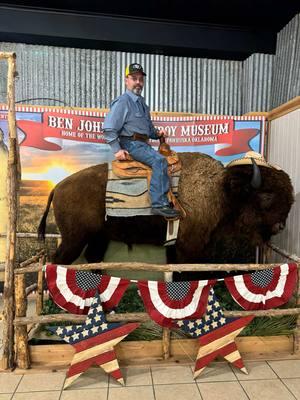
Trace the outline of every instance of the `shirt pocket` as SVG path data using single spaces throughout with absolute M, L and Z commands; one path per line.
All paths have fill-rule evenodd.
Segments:
M 139 112 L 137 112 L 133 115 L 137 118 L 141 118 L 144 116 Z

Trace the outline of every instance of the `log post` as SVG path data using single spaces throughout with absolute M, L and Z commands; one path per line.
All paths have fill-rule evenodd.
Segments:
M 17 193 L 20 174 L 20 167 L 19 163 L 15 111 L 15 89 L 14 82 L 16 71 L 16 55 L 13 54 L 8 57 L 8 77 L 7 88 L 8 110 L 9 143 L 8 166 L 7 180 L 8 196 L 8 214 L 7 237 L 7 247 L 5 271 L 4 292 L 4 309 L 3 332 L 3 368 L 5 369 L 14 367 L 14 313 L 14 271 L 16 255 L 16 239 L 17 217 L 17 210 L 18 198 Z
M 300 316 L 298 313 L 296 321 L 296 325 L 293 337 L 294 339 L 294 353 L 298 355 L 300 354 Z M 300 277 L 299 268 L 298 270 L 298 278 L 296 298 L 296 306 L 299 307 L 300 307 L 300 283 L 299 281 Z
M 16 326 L 15 330 L 16 352 L 16 363 L 19 368 L 24 369 L 28 369 L 30 366 L 30 358 L 29 353 L 28 342 L 27 325 L 21 326 Z M 27 299 L 25 281 L 25 275 L 17 275 L 15 282 L 15 303 L 16 307 L 15 311 L 16 317 L 25 317 L 27 310 Z
M 42 269 L 38 271 L 37 287 L 36 298 L 36 311 L 37 315 L 41 315 L 43 308 L 43 289 L 44 273 Z M 45 261 L 45 256 L 43 256 L 40 258 L 40 262 L 41 266 L 43 266 Z
M 168 359 L 170 356 L 170 329 L 168 328 L 163 328 L 162 342 L 163 352 L 163 357 L 164 359 Z M 171 272 L 164 272 L 164 278 L 166 282 L 171 282 L 173 278 L 173 273 Z

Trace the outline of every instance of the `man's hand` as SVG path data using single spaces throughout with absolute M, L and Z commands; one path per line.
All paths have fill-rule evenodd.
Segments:
M 163 137 L 167 137 L 168 135 L 167 131 L 165 129 L 161 128 L 159 129 L 157 129 L 156 133 L 158 137 L 159 138 Z
M 116 153 L 114 154 L 116 159 L 120 161 L 129 159 L 130 156 L 129 155 L 128 151 L 127 151 L 123 149 L 120 150 Z

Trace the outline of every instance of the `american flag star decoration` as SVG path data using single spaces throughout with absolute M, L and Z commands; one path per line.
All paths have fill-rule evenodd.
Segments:
M 47 329 L 59 336 L 65 341 L 70 344 L 75 348 L 75 353 L 68 371 L 64 387 L 64 390 L 85 371 L 95 364 L 100 366 L 103 370 L 114 378 L 123 385 L 124 382 L 115 351 L 114 346 L 122 340 L 131 332 L 139 326 L 139 323 L 131 323 L 123 325 L 119 323 L 107 323 L 102 307 L 99 293 L 97 293 L 88 312 L 87 317 L 84 324 L 78 325 L 48 327 Z
M 208 302 L 205 315 L 201 319 L 193 320 L 183 320 L 177 321 L 177 325 L 193 337 L 199 339 L 200 347 L 197 356 L 194 372 L 194 379 L 203 371 L 205 367 L 219 355 L 223 356 L 226 360 L 245 373 L 247 372 L 240 354 L 237 348 L 235 341 L 236 336 L 251 322 L 254 316 L 249 316 L 241 318 L 226 318 L 214 293 L 212 288 L 208 297 Z

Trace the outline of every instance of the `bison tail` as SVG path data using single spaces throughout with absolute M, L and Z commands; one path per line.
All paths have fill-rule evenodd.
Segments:
M 43 215 L 39 225 L 38 228 L 38 239 L 44 241 L 45 241 L 46 222 L 47 216 L 49 212 L 50 207 L 54 194 L 54 188 L 50 193 L 47 204 L 46 209 Z

